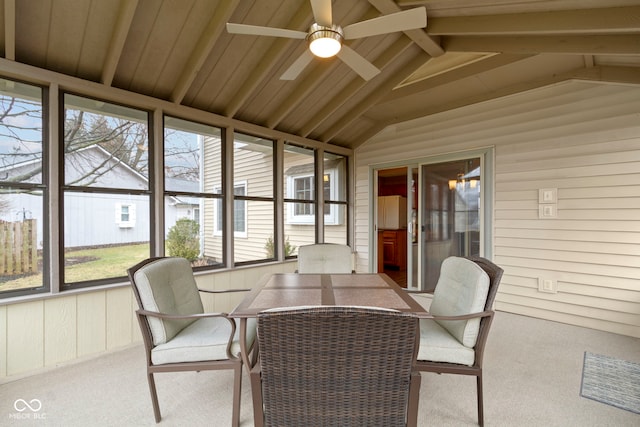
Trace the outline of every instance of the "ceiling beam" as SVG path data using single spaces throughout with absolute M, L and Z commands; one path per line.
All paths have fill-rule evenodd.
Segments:
M 403 66 L 401 70 L 396 72 L 368 96 L 348 111 L 348 114 L 344 114 L 340 119 L 331 126 L 330 130 L 321 136 L 319 140 L 326 142 L 330 141 L 344 129 L 356 120 L 385 96 L 391 90 L 425 63 L 430 58 L 425 52 L 421 51 L 415 57 Z
M 233 98 L 224 111 L 224 115 L 228 117 L 233 117 L 240 109 L 249 98 L 258 86 L 271 72 L 276 65 L 281 62 L 284 55 L 290 53 L 292 43 L 298 43 L 301 41 L 284 38 L 277 38 L 259 62 L 257 67 L 255 67 L 239 89 L 234 95 Z M 312 19 L 310 3 L 305 1 L 302 4 L 291 20 L 289 26 L 291 28 L 300 28 L 309 27 Z
M 443 84 L 469 77 L 520 61 L 535 55 L 527 54 L 498 54 L 478 61 L 425 79 L 396 89 L 385 96 L 382 102 L 387 102 L 402 98 L 413 94 L 431 89 Z
M 640 32 L 640 6 L 574 10 L 564 10 L 544 12 L 472 16 L 462 16 L 438 17 L 430 19 L 427 30 L 430 35 L 532 35 L 559 34 L 603 34 L 636 33 Z
M 16 16 L 15 6 L 15 0 L 4 0 L 4 22 L 5 54 L 5 58 L 9 60 L 15 61 L 15 42 L 16 38 L 15 29 L 15 22 Z
M 138 0 L 124 0 L 121 5 L 116 23 L 102 69 L 101 83 L 107 86 L 111 86 L 124 46 L 138 4 Z
M 223 2 L 224 7 L 216 8 L 216 12 L 203 32 L 186 63 L 179 78 L 176 82 L 170 98 L 173 103 L 180 104 L 189 88 L 192 84 L 200 71 L 203 64 L 213 48 L 220 35 L 225 29 L 225 25 L 238 4 L 239 0 Z
M 310 119 L 300 130 L 299 134 L 307 137 L 327 119 L 341 107 L 359 91 L 359 90 L 368 83 L 357 76 L 335 97 L 329 102 L 324 105 L 317 113 L 312 115 Z M 389 64 L 394 62 L 405 50 L 411 46 L 412 42 L 405 37 L 401 37 L 374 62 L 375 66 L 382 70 Z
M 637 67 L 615 66 L 595 66 L 579 70 L 578 69 L 572 78 L 579 80 L 596 81 L 605 83 L 626 84 L 640 85 L 640 73 Z
M 640 35 L 559 35 L 557 36 L 451 36 L 443 37 L 443 45 L 446 51 L 457 52 L 497 52 L 523 54 L 548 53 L 557 53 L 587 55 L 609 54 L 632 55 L 640 55 Z
M 370 120 L 367 117 L 363 116 L 359 119 L 364 120 L 368 120 L 370 124 L 367 128 L 365 132 L 361 133 L 355 140 L 351 141 L 350 147 L 354 150 L 384 129 L 384 128 L 393 123 L 388 123 L 377 120 L 376 121 Z
M 415 29 L 403 32 L 416 44 L 432 57 L 436 57 L 442 55 L 445 51 L 441 46 L 439 37 L 432 37 L 423 29 Z M 376 8 L 377 10 L 386 15 L 402 11 L 402 10 L 393 0 L 368 0 L 370 4 Z M 427 29 L 429 26 L 429 19 L 427 16 Z
M 563 73 L 530 80 L 494 90 L 436 105 L 432 104 L 421 109 L 412 110 L 410 113 L 396 116 L 391 120 L 386 121 L 386 125 L 407 121 L 463 107 L 474 104 L 523 92 L 570 80 L 581 80 L 629 84 L 640 84 L 640 74 L 636 67 L 603 67 L 597 66 L 590 68 L 579 68 Z

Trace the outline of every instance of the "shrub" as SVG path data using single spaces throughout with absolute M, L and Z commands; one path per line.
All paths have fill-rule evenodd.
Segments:
M 270 236 L 267 240 L 265 246 L 267 258 L 274 258 L 274 245 L 273 236 Z M 288 236 L 285 242 L 285 257 L 291 256 L 294 252 L 296 248 L 295 246 L 290 244 Z
M 166 245 L 168 253 L 171 256 L 183 257 L 190 261 L 198 259 L 200 253 L 199 230 L 199 224 L 195 221 L 187 218 L 183 218 L 176 221 L 176 224 L 170 228 L 167 238 Z

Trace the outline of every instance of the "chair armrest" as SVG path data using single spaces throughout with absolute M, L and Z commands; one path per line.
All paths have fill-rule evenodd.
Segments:
M 140 309 L 135 311 L 139 318 L 146 316 L 170 320 L 189 319 L 198 319 L 219 317 L 225 319 L 230 323 L 231 331 L 227 345 L 226 352 L 228 359 L 237 359 L 238 356 L 231 354 L 231 348 L 236 330 L 236 322 L 225 313 L 199 313 L 188 315 L 173 315 Z M 145 346 L 149 345 L 149 349 L 153 347 L 150 329 L 148 332 L 148 337 L 144 340 L 150 340 L 148 344 L 145 342 Z
M 438 316 L 432 315 L 429 317 L 425 317 L 435 320 L 467 320 L 477 318 L 481 318 L 491 316 L 494 314 L 494 311 L 482 311 L 484 312 L 473 313 L 464 315 L 450 316 Z
M 199 292 L 210 293 L 223 293 L 242 292 L 247 292 L 252 290 L 250 289 L 235 289 L 215 290 L 210 290 L 197 288 Z
M 223 312 L 217 313 L 201 313 L 186 315 L 178 315 L 162 313 L 138 309 L 140 310 L 136 310 L 136 313 L 145 316 L 155 317 L 163 319 L 173 320 L 188 319 L 195 319 L 211 317 L 219 317 L 228 318 L 228 314 Z

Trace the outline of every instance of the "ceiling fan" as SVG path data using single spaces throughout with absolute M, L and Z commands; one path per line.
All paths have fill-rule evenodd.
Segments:
M 343 44 L 343 40 L 349 40 L 401 31 L 426 27 L 426 9 L 422 7 L 415 8 L 348 25 L 343 28 L 332 23 L 332 7 L 331 0 L 310 0 L 315 21 L 307 32 L 278 28 L 232 23 L 227 23 L 227 31 L 232 34 L 257 35 L 298 39 L 306 39 L 310 47 L 281 75 L 280 80 L 293 80 L 299 75 L 315 56 L 322 58 L 328 58 L 336 56 L 367 81 L 377 75 L 380 70 L 348 46 Z

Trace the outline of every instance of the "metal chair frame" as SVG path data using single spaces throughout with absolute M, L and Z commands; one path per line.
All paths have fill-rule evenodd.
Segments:
M 234 371 L 232 422 L 233 427 L 239 426 L 242 368 L 242 360 L 240 356 L 231 354 L 231 347 L 236 328 L 236 324 L 234 320 L 228 317 L 226 313 L 201 313 L 189 315 L 175 315 L 148 311 L 143 308 L 139 292 L 135 284 L 135 273 L 149 264 L 168 257 L 154 257 L 142 261 L 127 270 L 139 308 L 136 313 L 142 335 L 146 356 L 147 376 L 156 424 L 160 422 L 161 416 L 154 376 L 155 373 L 170 372 L 214 370 L 230 369 Z M 228 359 L 224 360 L 216 360 L 178 363 L 171 363 L 156 365 L 152 362 L 151 352 L 154 347 L 152 334 L 148 319 L 150 316 L 162 319 L 199 319 L 209 317 L 219 317 L 227 319 L 231 325 L 231 332 L 226 350 Z M 197 289 L 201 292 L 212 293 L 241 292 L 250 290 L 248 289 L 214 290 Z
M 441 362 L 437 362 L 422 360 L 417 360 L 416 365 L 417 370 L 423 372 L 432 372 L 440 374 L 454 374 L 475 376 L 477 385 L 477 399 L 478 421 L 480 426 L 484 426 L 483 393 L 483 362 L 484 352 L 491 324 L 493 320 L 494 312 L 492 308 L 503 273 L 503 269 L 487 259 L 480 257 L 469 257 L 467 258 L 479 265 L 488 275 L 490 280 L 489 288 L 485 305 L 483 312 L 460 316 L 437 316 L 433 319 L 442 320 L 466 320 L 476 318 L 481 318 L 480 322 L 479 331 L 476 344 L 474 348 L 475 354 L 475 360 L 472 366 Z

